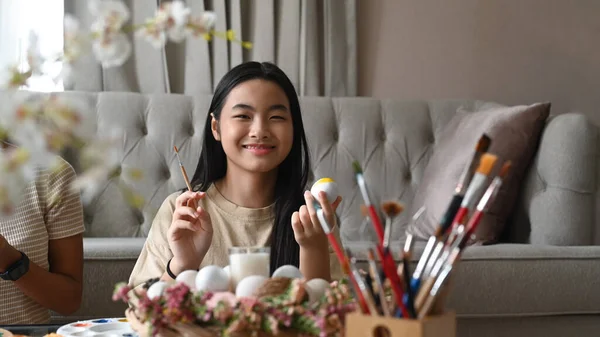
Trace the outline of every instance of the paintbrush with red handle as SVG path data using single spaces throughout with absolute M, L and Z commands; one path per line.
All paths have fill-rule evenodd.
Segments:
M 359 163 L 356 161 L 352 163 L 356 178 L 365 204 L 369 211 L 370 218 L 379 239 L 379 244 L 376 245 L 378 257 L 381 260 L 382 266 L 387 278 L 391 281 L 391 285 L 394 298 L 402 313 L 403 317 L 411 317 L 406 307 L 403 302 L 403 298 L 404 292 L 401 287 L 402 283 L 396 271 L 397 268 L 394 260 L 391 254 L 385 255 L 383 248 L 383 242 L 384 236 L 383 229 L 381 222 L 374 206 L 371 202 L 364 177 Z

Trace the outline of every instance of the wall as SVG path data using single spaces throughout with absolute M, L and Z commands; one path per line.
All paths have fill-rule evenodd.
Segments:
M 552 101 L 554 114 L 578 110 L 590 116 L 595 123 L 600 124 L 600 1 L 592 0 L 358 0 L 358 35 L 359 95 L 381 98 L 473 98 L 497 101 L 506 104 L 527 104 L 538 101 Z

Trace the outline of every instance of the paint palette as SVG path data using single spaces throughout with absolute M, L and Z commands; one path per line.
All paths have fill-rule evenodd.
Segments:
M 138 335 L 131 327 L 126 318 L 107 318 L 105 319 L 98 319 L 74 322 L 63 326 L 58 329 L 56 333 L 65 337 L 138 337 Z
M 14 335 L 11 332 L 0 328 L 0 337 L 11 337 Z

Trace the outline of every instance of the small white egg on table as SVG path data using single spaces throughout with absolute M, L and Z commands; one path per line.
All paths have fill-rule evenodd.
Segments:
M 319 201 L 319 194 L 322 190 L 326 193 L 328 202 L 331 204 L 336 200 L 339 195 L 339 191 L 337 183 L 333 179 L 329 178 L 321 178 L 314 183 L 311 188 L 310 192 L 317 202 Z
M 175 280 L 179 283 L 183 283 L 187 285 L 190 289 L 195 290 L 195 282 L 198 271 L 194 270 L 185 270 L 178 275 Z
M 259 275 L 252 275 L 244 278 L 237 285 L 235 293 L 237 297 L 252 297 L 257 289 L 259 289 L 269 278 Z
M 314 278 L 306 282 L 305 285 L 306 292 L 308 293 L 309 299 L 309 303 L 313 303 L 317 301 L 325 294 L 326 290 L 330 288 L 330 283 L 326 280 L 318 278 Z
M 148 288 L 147 293 L 148 298 L 153 299 L 157 297 L 159 297 L 163 294 L 165 290 L 168 285 L 168 283 L 164 281 L 158 281 L 154 283 Z
M 214 292 L 227 291 L 229 287 L 230 278 L 226 271 L 222 268 L 218 266 L 214 265 L 209 265 L 200 269 L 195 279 L 195 287 L 197 291 L 205 291 Z
M 296 266 L 290 265 L 283 265 L 276 269 L 272 276 L 273 277 L 297 278 L 303 278 L 303 276 L 301 272 Z

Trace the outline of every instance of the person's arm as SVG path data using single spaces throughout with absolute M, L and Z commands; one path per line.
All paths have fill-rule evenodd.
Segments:
M 330 256 L 327 241 L 320 247 L 304 248 L 300 248 L 299 268 L 303 276 L 307 279 L 320 278 L 329 281 L 331 280 L 330 261 Z
M 71 189 L 71 185 L 76 177 L 74 171 L 70 165 L 63 161 L 58 169 L 51 171 L 48 175 L 43 177 L 47 193 L 41 201 L 45 205 L 45 222 L 49 240 L 48 245 L 48 271 L 30 260 L 29 271 L 14 283 L 24 294 L 43 306 L 64 315 L 68 315 L 78 310 L 81 304 L 83 271 L 83 242 L 82 235 L 84 231 L 83 218 L 83 211 L 79 194 Z M 0 235 L 0 241 L 4 240 L 4 245 L 0 243 L 0 271 L 4 271 L 22 257 L 19 251 L 13 247 Z
M 83 253 L 82 234 L 50 241 L 48 256 L 50 267 L 49 272 L 31 261 L 28 272 L 14 283 L 23 293 L 45 307 L 65 316 L 71 314 L 80 308 L 82 295 Z M 7 244 L 0 254 L 3 258 L 0 262 L 0 272 L 4 272 L 9 267 L 21 258 L 20 252 L 13 247 Z

